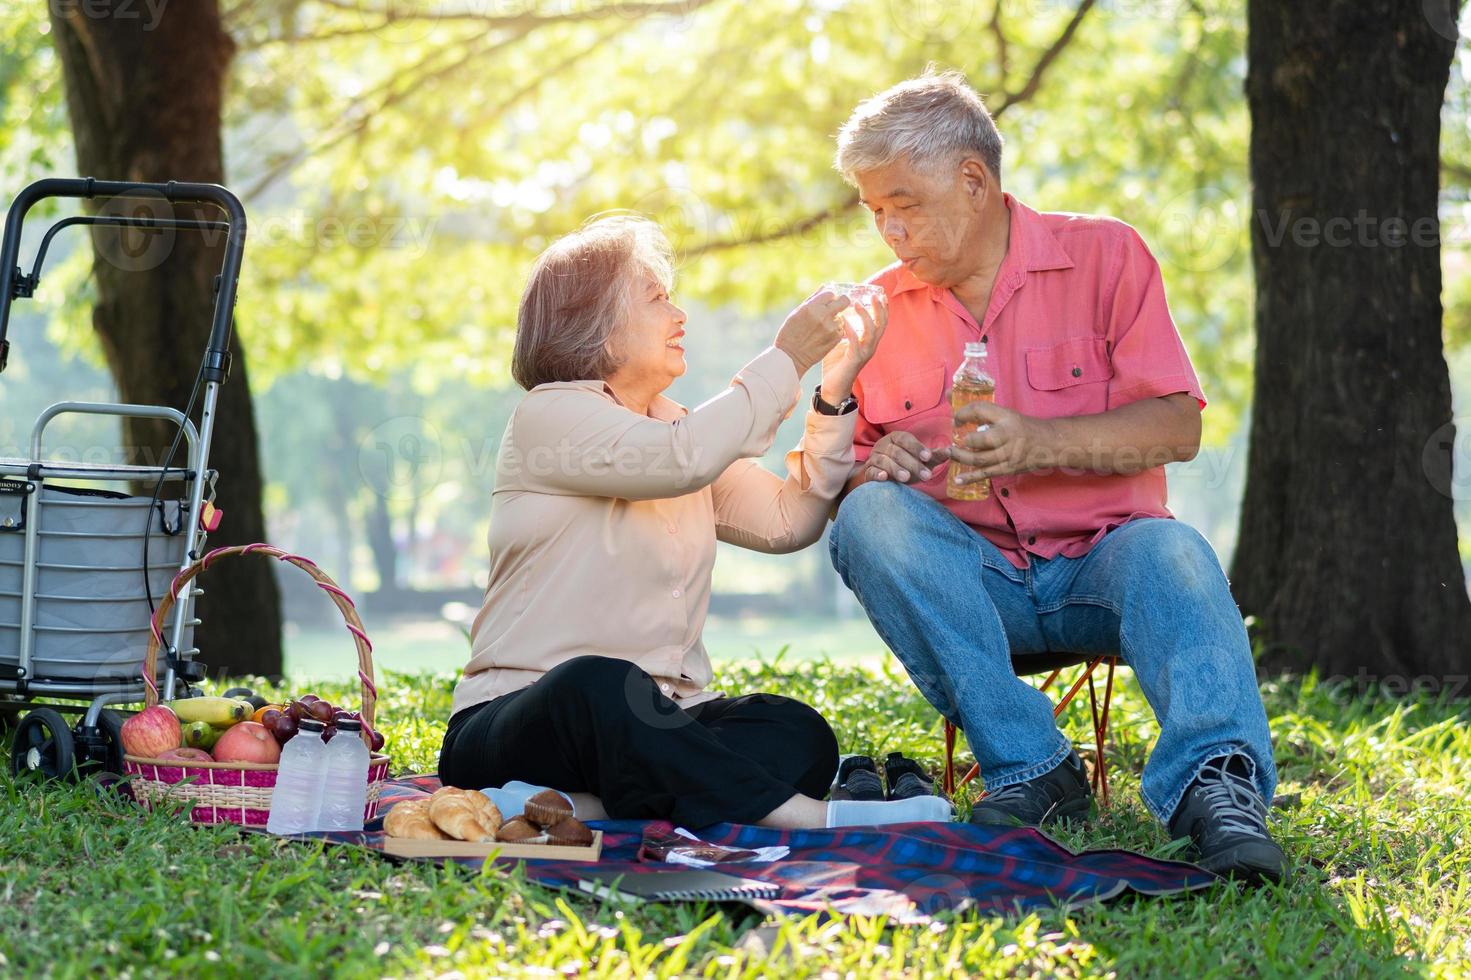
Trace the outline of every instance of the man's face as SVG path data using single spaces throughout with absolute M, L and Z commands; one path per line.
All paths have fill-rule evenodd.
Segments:
M 903 265 L 921 281 L 948 289 L 972 275 L 985 199 L 996 187 L 982 165 L 971 159 L 932 174 L 913 168 L 905 158 L 891 164 L 855 175 L 863 205 L 872 213 L 878 231 Z

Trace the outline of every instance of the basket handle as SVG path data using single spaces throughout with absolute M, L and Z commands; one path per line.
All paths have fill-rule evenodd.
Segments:
M 371 745 L 377 695 L 373 669 L 372 648 L 352 599 L 337 584 L 311 560 L 265 543 L 254 543 L 214 549 L 175 576 L 166 595 L 162 598 L 150 624 L 150 634 L 143 667 L 143 676 L 146 683 L 145 704 L 149 707 L 159 704 L 159 696 L 155 681 L 158 651 L 162 643 L 162 624 L 175 603 L 182 588 L 219 558 L 241 555 L 259 555 L 276 558 L 300 568 L 314 579 L 318 587 L 329 595 L 341 614 L 356 646 L 362 694 L 362 739 L 371 751 Z

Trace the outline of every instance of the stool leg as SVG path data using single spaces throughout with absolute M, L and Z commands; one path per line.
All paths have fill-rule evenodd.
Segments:
M 947 796 L 953 796 L 955 788 L 954 775 L 954 751 L 956 739 L 956 727 L 947 720 L 944 724 L 945 756 L 945 762 L 943 774 L 943 789 Z
M 1100 797 L 1103 807 L 1109 806 L 1109 792 L 1106 768 L 1104 761 L 1104 745 L 1107 739 L 1109 715 L 1115 668 L 1118 662 L 1116 657 L 1109 657 L 1108 662 L 1105 690 L 1102 703 L 1102 713 L 1097 723 L 1098 731 L 1098 754 L 1100 769 L 1103 777 Z
M 1101 727 L 1099 707 L 1094 676 L 1090 670 L 1089 679 L 1090 706 L 1095 740 L 1095 763 L 1091 781 L 1095 792 L 1099 798 L 1101 806 L 1107 807 L 1108 795 L 1104 733 Z

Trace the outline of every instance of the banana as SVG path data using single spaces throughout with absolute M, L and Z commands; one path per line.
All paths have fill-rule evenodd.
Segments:
M 251 710 L 246 702 L 230 698 L 218 697 L 198 697 L 172 701 L 167 704 L 182 722 L 204 722 L 219 727 L 227 727 L 250 716 Z
M 182 739 L 184 747 L 203 749 L 207 751 L 212 750 L 215 744 L 223 733 L 223 730 L 202 721 L 193 721 L 184 726 L 182 730 Z

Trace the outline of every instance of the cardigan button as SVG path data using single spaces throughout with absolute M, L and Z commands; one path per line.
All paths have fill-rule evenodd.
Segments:
M 1082 369 L 1075 366 L 1072 370 L 1072 376 L 1076 378 L 1081 377 L 1082 373 Z
M 910 399 L 905 399 L 904 406 L 905 410 L 912 410 L 912 403 Z

